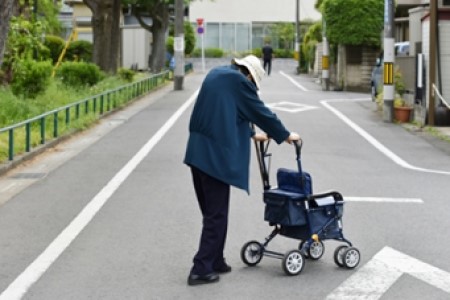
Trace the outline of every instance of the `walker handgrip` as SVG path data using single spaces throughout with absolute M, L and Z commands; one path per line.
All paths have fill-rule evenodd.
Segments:
M 297 162 L 300 158 L 301 152 L 301 150 L 303 143 L 302 139 L 297 140 L 299 141 L 293 141 L 294 147 L 295 145 L 296 157 Z

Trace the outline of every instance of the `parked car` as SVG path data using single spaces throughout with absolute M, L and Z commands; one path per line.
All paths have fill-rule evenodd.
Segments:
M 372 101 L 375 101 L 379 93 L 383 88 L 383 54 L 382 52 L 378 58 L 377 57 L 376 63 L 372 71 L 371 78 L 371 91 Z M 409 41 L 404 42 L 399 42 L 394 44 L 395 56 L 405 56 L 409 55 Z
M 409 54 L 409 50 L 410 44 L 409 46 L 409 41 L 404 41 L 406 42 L 401 42 L 395 43 L 394 47 L 395 51 L 395 55 L 398 56 L 408 56 Z

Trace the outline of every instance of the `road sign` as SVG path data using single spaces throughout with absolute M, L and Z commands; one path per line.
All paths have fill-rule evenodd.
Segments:
M 204 26 L 203 28 L 204 19 L 202 18 L 198 18 L 196 19 L 197 23 L 197 33 L 199 34 L 203 34 L 204 32 Z
M 343 299 L 351 300 L 356 299 L 376 300 L 381 298 L 386 291 L 404 274 L 408 274 L 435 287 L 440 289 L 450 295 L 450 273 L 444 271 L 405 254 L 388 247 L 385 247 L 375 255 L 372 259 L 331 293 L 327 296 L 326 300 Z

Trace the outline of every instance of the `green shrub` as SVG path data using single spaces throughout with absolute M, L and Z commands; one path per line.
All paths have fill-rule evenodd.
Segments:
M 55 63 L 57 62 L 61 53 L 64 48 L 65 44 L 65 42 L 62 38 L 57 36 L 47 35 L 45 38 L 44 44 L 50 51 L 50 56 L 54 64 Z
M 128 82 L 132 82 L 134 78 L 135 74 L 135 72 L 134 71 L 130 69 L 121 68 L 118 70 L 118 74 L 121 79 L 126 81 Z
M 174 38 L 173 36 L 169 36 L 168 38 L 167 36 L 166 43 L 166 51 L 171 54 L 172 57 L 174 54 Z
M 98 66 L 92 63 L 82 62 L 64 62 L 58 69 L 56 74 L 63 84 L 74 87 L 80 87 L 88 85 L 89 86 L 93 86 L 104 78 L 104 74 L 100 70 Z
M 250 52 L 253 52 L 248 54 L 252 54 L 256 56 L 257 57 L 262 57 L 262 49 L 260 48 L 256 48 L 254 49 Z
M 293 50 L 287 49 L 274 49 L 274 56 L 277 58 L 292 58 L 294 57 L 294 53 Z
M 25 59 L 16 62 L 14 69 L 14 73 L 12 82 L 11 87 L 12 92 L 17 96 L 21 96 L 25 98 L 34 98 L 38 95 L 44 92 L 50 80 L 52 71 L 52 64 L 48 61 L 39 62 L 29 59 Z
M 224 53 L 224 52 L 222 49 L 218 48 L 206 48 L 205 51 L 205 57 L 214 58 L 219 58 L 223 57 Z M 195 57 L 201 57 L 201 49 L 196 48 L 192 53 L 192 56 Z
M 92 52 L 93 46 L 91 42 L 82 40 L 78 40 L 70 43 L 65 56 L 65 60 L 72 61 L 77 61 L 92 62 Z
M 195 47 L 196 40 L 196 36 L 193 28 L 190 22 L 184 22 L 184 27 L 185 45 L 185 49 L 184 51 L 185 55 L 189 56 L 193 51 Z

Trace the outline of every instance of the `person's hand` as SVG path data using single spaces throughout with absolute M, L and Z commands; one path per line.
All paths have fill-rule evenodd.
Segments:
M 252 136 L 253 140 L 258 141 L 267 141 L 269 139 L 267 135 L 268 134 L 262 133 L 256 133 Z
M 300 140 L 300 136 L 296 133 L 295 132 L 291 132 L 289 136 L 286 140 L 286 142 L 290 144 L 294 141 L 296 141 Z

